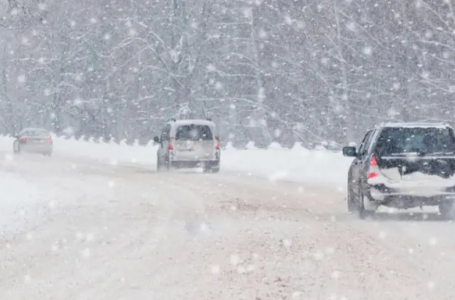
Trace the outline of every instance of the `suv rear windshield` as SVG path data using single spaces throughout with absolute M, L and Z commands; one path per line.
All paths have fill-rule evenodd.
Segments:
M 453 154 L 455 150 L 455 145 L 453 132 L 447 128 L 439 128 L 432 127 L 428 128 L 384 128 L 380 135 L 376 147 L 376 151 L 379 156 L 389 156 L 411 154 L 425 155 L 428 154 Z
M 213 140 L 213 135 L 209 126 L 205 125 L 183 125 L 185 126 L 180 126 L 177 128 L 176 135 L 176 140 L 189 140 L 193 141 L 206 140 Z

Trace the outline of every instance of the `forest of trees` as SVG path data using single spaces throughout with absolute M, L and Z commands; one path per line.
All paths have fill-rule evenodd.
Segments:
M 438 120 L 450 122 L 455 112 L 455 14 L 452 0 L 383 0 L 57 0 L 0 0 L 0 133 L 13 133 L 27 126 L 45 127 L 57 133 L 132 140 L 149 141 L 169 118 L 211 118 L 219 125 L 222 139 L 240 146 L 252 140 L 258 145 L 269 145 L 273 140 L 287 146 L 297 141 L 306 145 L 327 140 L 343 143 L 361 138 L 368 127 L 385 120 Z

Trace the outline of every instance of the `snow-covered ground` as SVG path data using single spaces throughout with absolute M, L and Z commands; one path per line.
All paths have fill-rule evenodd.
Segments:
M 222 153 L 222 162 L 221 166 L 223 171 L 240 172 L 251 175 L 264 177 L 273 180 L 320 183 L 345 187 L 347 170 L 352 159 L 343 157 L 341 153 L 323 150 L 308 150 L 298 145 L 291 149 L 282 148 L 276 144 L 272 144 L 267 150 L 251 147 L 247 150 L 238 150 L 228 145 Z M 123 143 L 98 143 L 91 141 L 78 140 L 72 139 L 56 138 L 54 144 L 54 152 L 57 156 L 89 158 L 112 164 L 138 164 L 155 168 L 157 147 L 151 143 L 146 146 L 130 146 Z M 12 147 L 12 138 L 2 136 L 0 140 L 0 150 L 9 151 Z
M 11 138 L 0 138 L 0 196 L 3 206 L 0 217 L 19 216 L 14 222 L 23 222 L 23 227 L 0 235 L 0 299 L 61 299 L 150 300 L 199 299 L 203 300 L 262 299 L 320 299 L 379 300 L 414 299 L 429 300 L 453 298 L 453 277 L 455 273 L 455 243 L 452 223 L 443 222 L 437 215 L 418 212 L 413 215 L 403 214 L 378 213 L 376 219 L 362 221 L 347 214 L 343 191 L 333 188 L 344 183 L 345 169 L 350 162 L 337 153 L 300 149 L 238 150 L 228 149 L 223 152 L 223 171 L 218 174 L 203 174 L 199 172 L 154 172 L 155 152 L 153 147 L 137 147 L 56 140 L 55 156 L 23 155 L 11 156 Z M 20 213 L 23 207 L 40 214 Z M 249 171 L 259 176 L 248 176 Z

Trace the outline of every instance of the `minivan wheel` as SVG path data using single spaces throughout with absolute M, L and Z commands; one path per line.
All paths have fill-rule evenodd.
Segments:
M 454 201 L 446 201 L 439 203 L 439 205 L 438 206 L 440 214 L 445 218 L 450 219 L 454 219 L 455 217 L 455 206 Z

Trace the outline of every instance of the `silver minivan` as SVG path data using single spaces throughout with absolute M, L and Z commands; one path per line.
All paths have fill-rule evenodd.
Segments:
M 155 137 L 153 141 L 159 145 L 157 156 L 157 167 L 158 171 L 174 168 L 193 168 L 202 167 L 205 172 L 218 172 L 220 168 L 220 142 L 219 137 L 215 123 L 209 120 L 173 120 L 166 123 L 161 133 L 161 137 Z

